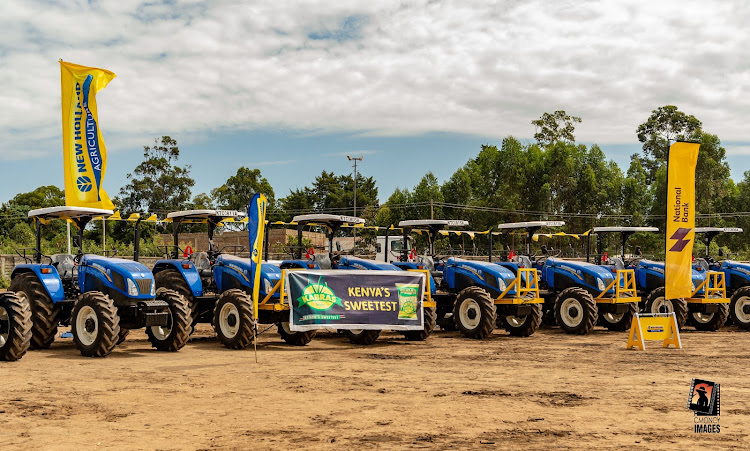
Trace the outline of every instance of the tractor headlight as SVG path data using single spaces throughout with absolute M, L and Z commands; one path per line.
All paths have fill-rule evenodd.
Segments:
M 604 280 L 600 278 L 597 278 L 597 288 L 601 291 L 603 291 L 607 288 L 606 287 Z
M 156 294 L 155 280 L 151 282 L 151 287 L 150 294 L 151 296 L 155 296 Z
M 138 296 L 139 294 L 137 287 L 135 283 L 132 279 L 128 278 L 127 280 L 127 284 L 128 294 L 131 296 Z
M 507 286 L 503 278 L 499 277 L 497 279 L 499 292 L 500 290 L 501 292 L 505 291 L 507 288 Z
M 267 279 L 263 279 L 265 291 L 266 295 L 267 294 L 273 290 L 273 286 L 269 280 Z

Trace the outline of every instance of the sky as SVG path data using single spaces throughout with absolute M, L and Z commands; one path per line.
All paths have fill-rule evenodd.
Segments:
M 0 3 L 0 159 L 3 169 L 0 202 L 47 183 L 63 187 L 59 59 L 114 71 L 118 76 L 98 95 L 99 123 L 108 151 L 108 167 L 103 186 L 113 197 L 143 156 L 142 148 L 164 134 L 178 140 L 181 164 L 191 164 L 195 195 L 221 185 L 242 166 L 260 169 L 280 197 L 309 184 L 323 169 L 341 174 L 353 171 L 346 155 L 364 156 L 357 170 L 376 179 L 382 201 L 397 187 L 413 188 L 428 170 L 442 182 L 479 152 L 481 144 L 499 145 L 506 135 L 533 141 L 533 119 L 560 109 L 583 119 L 576 129 L 576 142 L 597 145 L 626 172 L 630 155 L 641 151 L 634 131 L 657 107 L 671 104 L 703 121 L 704 130 L 718 135 L 726 149 L 733 179 L 739 182 L 750 165 L 750 45 L 750 3 L 743 1 L 470 1 L 200 1 L 95 1 L 5 0 Z

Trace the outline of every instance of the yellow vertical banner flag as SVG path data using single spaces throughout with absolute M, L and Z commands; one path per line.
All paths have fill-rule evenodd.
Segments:
M 114 205 L 101 186 L 106 172 L 106 150 L 98 123 L 98 113 L 95 94 L 105 87 L 116 75 L 109 71 L 60 61 L 61 73 L 63 157 L 66 206 L 75 206 L 108 209 L 114 209 Z
M 695 234 L 695 173 L 700 143 L 677 142 L 670 147 L 668 161 L 666 224 L 665 299 L 690 298 L 692 293 L 692 253 Z

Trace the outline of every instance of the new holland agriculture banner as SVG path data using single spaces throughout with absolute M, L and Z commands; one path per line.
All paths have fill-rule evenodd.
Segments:
M 422 304 L 425 282 L 425 274 L 405 271 L 321 270 L 295 270 L 285 272 L 285 297 L 290 306 L 290 328 L 294 331 L 305 331 L 329 327 L 338 329 L 401 330 L 423 330 L 423 317 Z
M 106 150 L 98 124 L 96 93 L 105 87 L 116 75 L 112 72 L 102 69 L 87 67 L 60 61 L 61 75 L 63 150 L 66 205 L 108 209 L 115 208 L 102 186 L 106 170 Z
M 257 316 L 257 305 L 259 298 L 259 292 L 261 273 L 261 261 L 263 253 L 263 249 L 265 228 L 265 219 L 267 203 L 266 197 L 262 194 L 256 193 L 253 197 L 248 207 L 248 227 L 250 251 L 251 269 L 251 276 L 254 280 L 253 287 L 253 293 L 254 311 Z
M 695 172 L 700 144 L 695 143 L 677 142 L 670 147 L 668 164 L 666 230 L 665 299 L 687 298 L 691 296 L 692 274 L 692 254 L 695 231 Z

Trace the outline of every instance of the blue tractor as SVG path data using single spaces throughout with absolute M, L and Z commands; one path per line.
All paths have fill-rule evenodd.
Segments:
M 357 217 L 326 214 L 308 214 L 293 217 L 293 223 L 297 223 L 298 243 L 302 243 L 303 231 L 306 227 L 313 225 L 323 227 L 328 231 L 328 246 L 329 252 L 317 253 L 309 253 L 304 259 L 302 255 L 303 246 L 298 245 L 296 249 L 296 259 L 283 261 L 280 265 L 281 269 L 299 268 L 308 269 L 359 270 L 377 271 L 386 270 L 399 270 L 403 269 L 385 262 L 363 259 L 341 254 L 341 252 L 333 252 L 335 234 L 344 226 L 351 226 L 364 225 L 365 220 Z M 435 307 L 431 300 L 424 300 L 423 304 L 424 330 L 402 332 L 407 340 L 424 340 L 431 334 L 435 327 Z M 351 343 L 366 345 L 372 344 L 379 336 L 381 330 L 344 330 L 343 333 L 347 336 Z M 432 292 L 434 292 L 434 283 L 430 283 Z
M 722 233 L 743 233 L 743 228 L 729 227 L 722 228 L 714 227 L 697 227 L 695 233 L 701 235 L 706 248 L 705 258 L 698 258 L 694 261 L 697 267 L 705 271 L 709 270 L 723 272 L 726 284 L 727 292 L 730 296 L 729 315 L 733 323 L 743 330 L 750 330 L 750 264 L 728 259 L 717 261 L 710 256 L 709 249 L 710 244 L 715 237 Z M 725 253 L 723 249 L 719 248 L 718 258 L 724 257 Z
M 430 271 L 437 284 L 437 292 L 433 297 L 436 303 L 438 322 L 445 329 L 457 328 L 465 337 L 480 339 L 490 335 L 496 327 L 502 327 L 512 336 L 530 336 L 537 330 L 541 322 L 542 312 L 537 273 L 533 268 L 517 269 L 516 273 L 500 265 L 490 262 L 470 260 L 453 257 L 447 258 L 435 255 L 434 242 L 445 227 L 465 227 L 469 222 L 460 220 L 432 220 L 407 220 L 399 222 L 399 227 L 403 229 L 405 243 L 409 234 L 417 230 L 427 232 L 429 246 L 428 255 L 424 256 L 419 263 L 408 263 L 405 252 L 401 262 L 394 262 L 398 267 L 407 268 L 423 266 Z
M 699 330 L 711 331 L 718 330 L 727 319 L 729 301 L 726 297 L 724 289 L 724 276 L 718 272 L 710 271 L 708 267 L 693 267 L 691 277 L 691 296 L 683 299 L 665 299 L 665 263 L 642 258 L 640 249 L 636 248 L 635 257 L 628 260 L 625 255 L 626 243 L 630 236 L 639 232 L 659 232 L 657 227 L 615 227 L 594 227 L 589 233 L 587 245 L 587 262 L 591 257 L 591 236 L 597 236 L 597 250 L 595 262 L 610 267 L 613 271 L 623 268 L 634 269 L 636 276 L 636 284 L 639 295 L 644 300 L 641 304 L 641 310 L 650 313 L 674 313 L 680 328 L 687 324 Z M 609 233 L 620 233 L 620 257 L 609 257 L 609 262 L 602 262 L 603 250 L 603 236 Z
M 250 259 L 226 253 L 227 248 L 237 253 L 244 250 L 244 246 L 234 245 L 218 248 L 214 243 L 214 236 L 217 228 L 222 226 L 224 221 L 234 220 L 246 216 L 242 211 L 203 209 L 168 213 L 167 219 L 173 222 L 173 245 L 165 248 L 168 258 L 157 261 L 153 269 L 157 287 L 168 287 L 180 293 L 187 298 L 191 306 L 193 325 L 200 323 L 211 323 L 221 343 L 229 349 L 244 349 L 254 343 L 256 321 L 252 297 L 253 283 Z M 266 262 L 261 264 L 261 282 L 259 292 L 262 299 L 259 303 L 257 322 L 263 324 L 275 324 L 283 341 L 303 347 L 313 339 L 315 332 L 291 332 L 288 322 L 288 308 L 279 303 L 279 285 L 281 271 L 278 266 Z M 206 224 L 208 231 L 208 252 L 185 253 L 179 246 L 179 235 L 182 225 L 193 223 Z
M 47 349 L 54 341 L 59 325 L 70 325 L 75 344 L 83 356 L 100 357 L 108 355 L 126 336 L 129 330 L 145 327 L 148 339 L 153 347 L 162 351 L 177 351 L 185 345 L 188 337 L 190 316 L 188 302 L 175 291 L 156 288 L 152 274 L 146 266 L 135 261 L 82 253 L 82 232 L 93 217 L 112 215 L 112 210 L 60 206 L 29 211 L 29 217 L 34 219 L 36 230 L 36 246 L 31 256 L 22 255 L 27 263 L 16 266 L 12 272 L 10 290 L 25 298 L 30 305 L 32 321 L 31 349 Z M 69 219 L 79 228 L 77 255 L 61 254 L 46 256 L 41 251 L 41 225 L 52 219 Z
M 542 256 L 532 261 L 528 255 L 533 234 L 543 227 L 558 227 L 565 224 L 561 221 L 535 221 L 531 222 L 507 223 L 498 225 L 498 230 L 507 231 L 520 229 L 526 231 L 526 256 L 518 256 L 503 265 L 512 267 L 525 268 L 531 267 L 539 270 L 545 312 L 553 313 L 557 324 L 568 334 L 589 334 L 598 322 L 612 331 L 623 331 L 629 328 L 640 301 L 636 291 L 634 270 L 630 269 L 618 269 L 613 272 L 609 269 L 595 264 L 569 259 L 562 259 L 552 255 L 546 247 L 542 245 Z

